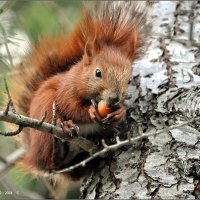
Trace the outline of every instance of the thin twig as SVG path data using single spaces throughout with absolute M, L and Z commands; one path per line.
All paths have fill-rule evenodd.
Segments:
M 45 120 L 47 116 L 47 112 L 44 112 L 41 119 L 38 124 L 38 126 L 41 126 Z
M 54 100 L 52 108 L 52 123 L 51 121 L 52 125 L 56 126 L 56 103 Z
M 4 114 L 7 115 L 10 107 L 11 101 L 11 99 L 9 99 L 7 105 L 6 106 L 6 110 L 5 108 Z
M 102 142 L 102 146 L 105 148 L 109 147 L 108 146 L 103 138 L 101 141 Z
M 116 143 L 119 144 L 120 142 L 119 136 L 116 136 Z M 129 140 L 130 140 L 130 139 L 129 138 Z
M 20 131 L 21 133 L 24 127 L 23 126 L 19 126 L 17 130 L 16 131 L 12 131 L 2 132 L 1 130 L 0 134 L 4 136 L 14 136 L 20 133 Z
M 16 109 L 15 108 L 10 94 L 7 83 L 6 79 L 4 79 L 5 88 L 8 96 L 8 99 L 9 107 L 7 105 L 6 110 L 7 108 L 7 106 L 9 110 L 9 108 L 10 106 L 13 113 L 16 113 Z M 7 111 L 6 111 L 7 113 L 9 112 Z
M 131 134 L 129 130 L 127 133 L 127 137 L 130 142 L 131 140 Z
M 53 173 L 57 174 L 58 173 L 69 172 L 79 167 L 83 167 L 89 162 L 95 158 L 101 156 L 102 156 L 106 153 L 113 150 L 117 149 L 123 146 L 128 145 L 144 138 L 151 137 L 149 136 L 154 136 L 165 132 L 169 132 L 171 130 L 187 125 L 195 121 L 199 121 L 200 119 L 200 117 L 196 118 L 194 118 L 185 122 L 169 127 L 165 128 L 161 130 L 149 133 L 143 134 L 133 138 L 122 141 L 118 141 L 116 144 L 108 146 L 100 151 L 99 151 L 92 155 L 88 158 L 75 165 L 69 167 L 64 169 L 60 170 L 53 171 Z

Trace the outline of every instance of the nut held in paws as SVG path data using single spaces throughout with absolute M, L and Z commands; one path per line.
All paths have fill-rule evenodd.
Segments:
M 103 117 L 107 116 L 107 114 L 111 113 L 112 110 L 111 109 L 106 103 L 106 101 L 105 103 L 102 99 L 98 104 L 98 112 L 101 117 Z

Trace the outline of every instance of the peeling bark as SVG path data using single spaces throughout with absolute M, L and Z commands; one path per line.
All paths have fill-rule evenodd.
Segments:
M 151 43 L 144 58 L 136 62 L 133 66 L 133 73 L 134 83 L 130 88 L 133 97 L 127 102 L 128 108 L 128 121 L 131 134 L 135 136 L 142 132 L 144 134 L 167 127 L 185 120 L 190 119 L 200 114 L 200 75 L 200 52 L 199 48 L 200 40 L 200 1 L 160 1 L 155 4 L 151 16 L 153 23 L 153 32 L 150 39 Z M 108 198 L 131 199 L 131 198 L 146 199 L 154 198 L 171 199 L 183 198 L 188 199 L 200 198 L 200 160 L 199 123 L 198 122 L 185 126 L 142 140 L 136 144 L 125 147 L 106 158 L 101 167 L 92 173 L 91 176 L 86 178 L 81 189 L 82 191 L 82 198 L 92 199 L 97 198 Z

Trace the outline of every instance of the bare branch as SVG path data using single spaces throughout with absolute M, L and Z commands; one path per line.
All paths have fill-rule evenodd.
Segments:
M 0 111 L 0 121 L 3 121 L 11 123 L 18 125 L 22 127 L 26 127 L 33 128 L 42 132 L 48 133 L 51 134 L 59 139 L 60 139 L 63 141 L 68 141 L 72 144 L 78 145 L 81 148 L 88 152 L 93 153 L 97 151 L 97 147 L 90 141 L 82 137 L 81 136 L 81 131 L 80 129 L 79 136 L 80 137 L 72 137 L 67 134 L 63 132 L 62 128 L 58 127 L 48 123 L 44 122 L 45 117 L 45 113 L 42 120 L 39 120 L 24 116 L 10 111 L 9 111 L 6 116 L 5 113 L 2 111 Z
M 19 125 L 19 127 L 16 131 L 10 132 L 0 132 L 1 135 L 8 136 L 13 136 L 18 134 L 24 129 L 22 128 L 28 127 L 36 129 L 43 132 L 49 133 L 61 140 L 64 141 L 68 141 L 72 144 L 78 145 L 81 148 L 88 152 L 93 153 L 97 151 L 97 146 L 90 141 L 82 137 L 81 136 L 81 132 L 79 132 L 79 137 L 73 137 L 73 138 L 69 135 L 65 133 L 64 133 L 62 128 L 56 126 L 56 106 L 54 101 L 53 106 L 53 113 L 52 122 L 53 124 L 46 123 L 45 120 L 47 115 L 46 111 L 43 115 L 41 120 L 34 119 L 18 114 L 15 109 L 14 106 L 8 87 L 6 80 L 5 78 L 4 80 L 6 89 L 9 101 L 4 112 L 0 111 L 0 120 L 18 125 Z M 11 107 L 13 111 L 9 111 L 9 107 Z
M 0 131 L 0 135 L 7 136 L 14 136 L 18 134 L 22 131 L 24 127 L 23 126 L 19 126 L 17 130 L 15 131 L 8 132 L 4 132 Z
M 175 125 L 165 128 L 164 129 L 153 132 L 148 133 L 140 135 L 136 137 L 132 138 L 122 141 L 120 141 L 118 137 L 117 142 L 117 143 L 106 147 L 92 155 L 88 158 L 82 161 L 81 162 L 67 168 L 60 170 L 53 171 L 53 173 L 58 173 L 69 172 L 79 167 L 83 167 L 89 162 L 95 158 L 101 156 L 102 156 L 106 153 L 113 150 L 117 149 L 123 146 L 128 145 L 144 138 L 151 137 L 149 136 L 154 136 L 163 133 L 168 132 L 171 130 L 187 125 L 193 122 L 198 121 L 200 120 L 200 117 L 196 118 L 194 118 L 185 122 Z

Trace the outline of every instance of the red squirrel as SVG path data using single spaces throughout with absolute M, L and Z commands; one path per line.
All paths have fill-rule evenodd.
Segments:
M 144 25 L 146 22 L 146 10 L 140 10 L 140 7 L 133 2 L 123 2 L 118 4 L 110 1 L 105 1 L 98 8 L 91 10 L 85 9 L 83 17 L 80 23 L 75 28 L 70 35 L 62 35 L 55 38 L 49 37 L 43 38 L 33 47 L 23 64 L 31 66 L 29 71 L 25 71 L 24 90 L 19 100 L 20 110 L 25 114 L 33 118 L 40 119 L 44 112 L 47 112 L 47 117 L 45 121 L 50 123 L 52 118 L 52 106 L 55 101 L 57 113 L 57 123 L 61 123 L 63 129 L 66 134 L 70 134 L 72 129 L 77 131 L 77 124 L 86 124 L 87 138 L 91 138 L 90 133 L 96 134 L 101 133 L 105 135 L 107 130 L 111 130 L 119 125 L 120 122 L 125 118 L 126 112 L 124 104 L 127 95 L 127 91 L 132 75 L 132 66 L 133 61 L 143 54 L 142 51 L 144 44 Z M 23 136 L 26 141 L 27 152 L 22 161 L 24 166 L 30 169 L 30 171 L 45 172 L 66 168 L 81 161 L 90 155 L 67 142 L 62 142 L 51 135 L 47 133 L 42 133 L 33 129 L 29 129 Z M 109 106 L 117 105 L 117 109 L 107 115 L 108 123 L 106 129 L 101 126 L 102 120 L 93 104 L 91 102 L 92 98 L 97 104 L 100 100 L 104 100 Z M 77 168 L 77 169 L 64 175 L 73 179 L 78 179 L 86 174 L 86 167 Z

